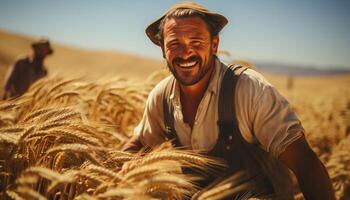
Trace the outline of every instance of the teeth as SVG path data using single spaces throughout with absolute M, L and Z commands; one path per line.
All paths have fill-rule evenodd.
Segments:
M 196 63 L 196 61 L 191 61 L 193 62 L 189 62 L 178 64 L 182 67 L 190 67 L 195 65 Z

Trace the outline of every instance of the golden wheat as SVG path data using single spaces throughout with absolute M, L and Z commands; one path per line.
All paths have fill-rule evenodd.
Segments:
M 190 166 L 209 173 L 215 167 L 219 168 L 224 166 L 222 161 L 216 160 L 191 151 L 172 148 L 170 143 L 165 143 L 150 151 L 142 151 L 135 154 L 119 151 L 131 136 L 133 129 L 142 116 L 145 101 L 149 92 L 158 81 L 165 76 L 166 71 L 152 75 L 145 83 L 130 83 L 123 79 L 108 80 L 92 83 L 84 83 L 77 79 L 66 80 L 58 77 L 50 77 L 37 82 L 20 98 L 0 102 L 0 199 L 153 199 L 180 199 L 192 196 L 199 189 L 193 182 L 201 178 L 182 173 L 182 168 Z M 326 165 L 331 177 L 338 199 L 347 199 L 350 195 L 349 167 L 350 163 L 349 153 L 350 109 L 350 93 L 344 86 L 335 90 L 330 83 L 316 96 L 310 97 L 310 91 L 318 87 L 312 82 L 300 79 L 309 85 L 304 87 L 296 84 L 298 91 L 280 87 L 281 91 L 290 101 L 302 121 L 312 147 Z M 211 188 L 197 193 L 196 199 L 218 199 L 245 190 L 253 189 L 255 185 L 249 182 L 241 184 L 235 178 L 237 174 Z M 121 167 L 126 162 L 132 163 L 128 169 L 120 173 Z M 241 195 L 242 200 L 251 197 L 249 193 Z M 300 193 L 296 198 L 303 199 Z M 337 95 L 340 91 L 344 95 Z

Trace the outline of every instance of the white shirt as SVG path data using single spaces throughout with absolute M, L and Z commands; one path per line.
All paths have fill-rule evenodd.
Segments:
M 239 129 L 244 139 L 250 143 L 258 143 L 262 148 L 276 157 L 291 143 L 303 135 L 304 130 L 299 120 L 287 101 L 262 75 L 251 69 L 247 69 L 240 77 L 237 82 L 236 88 L 235 101 L 236 117 L 239 125 Z M 219 130 L 217 125 L 218 115 L 218 103 L 221 81 L 228 67 L 224 65 L 217 59 L 215 64 L 215 68 L 212 75 L 207 89 L 198 107 L 194 123 L 193 128 L 183 121 L 183 117 L 180 100 L 180 95 L 178 83 L 173 87 L 169 98 L 174 107 L 174 126 L 179 140 L 182 145 L 189 149 L 205 151 L 210 151 L 215 145 L 219 134 Z M 155 86 L 155 88 L 151 91 L 147 100 L 143 117 L 138 126 L 135 128 L 134 133 L 139 136 L 140 141 L 147 146 L 155 146 L 165 141 L 163 134 L 165 130 L 163 118 L 163 93 L 162 89 L 170 80 L 169 76 Z

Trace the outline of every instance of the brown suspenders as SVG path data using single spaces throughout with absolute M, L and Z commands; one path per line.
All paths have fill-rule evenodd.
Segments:
M 171 79 L 165 87 L 165 90 L 163 94 L 163 111 L 165 130 L 165 139 L 170 140 L 172 141 L 173 145 L 177 147 L 181 146 L 181 145 L 178 139 L 174 126 L 174 117 L 173 113 L 174 109 L 173 105 L 170 101 L 170 97 L 171 91 L 174 86 L 175 82 L 175 78 L 173 76 Z
M 219 104 L 218 108 L 219 114 L 219 119 L 217 123 L 219 127 L 220 135 L 227 135 L 226 133 L 230 132 L 234 129 L 234 125 L 237 125 L 237 121 L 235 115 L 234 101 L 234 97 L 235 89 L 238 78 L 247 68 L 239 65 L 230 65 L 226 71 L 223 78 L 219 95 Z M 168 140 L 172 140 L 175 146 L 181 146 L 176 133 L 174 126 L 174 118 L 173 113 L 174 109 L 169 97 L 170 97 L 171 91 L 175 84 L 175 80 L 172 76 L 172 78 L 165 87 L 163 95 L 163 107 L 164 123 L 166 131 L 165 134 L 165 138 Z

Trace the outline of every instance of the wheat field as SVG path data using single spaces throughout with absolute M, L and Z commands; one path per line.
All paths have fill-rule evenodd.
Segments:
M 91 82 L 78 79 L 65 79 L 51 76 L 37 82 L 20 98 L 0 102 L 0 199 L 150 199 L 187 199 L 201 189 L 195 185 L 195 181 L 204 177 L 182 174 L 182 167 L 193 167 L 204 174 L 214 168 L 223 167 L 223 163 L 195 152 L 181 149 L 175 149 L 167 142 L 152 150 L 143 150 L 135 154 L 124 152 L 120 150 L 130 137 L 133 129 L 140 119 L 148 93 L 158 81 L 165 77 L 165 71 L 151 75 L 147 80 L 136 83 L 123 78 L 108 79 Z M 306 131 L 306 136 L 312 147 L 326 166 L 331 177 L 338 199 L 350 199 L 350 92 L 349 88 L 350 76 L 300 77 L 294 77 L 293 88 L 287 87 L 286 77 L 266 76 L 290 102 L 300 118 Z M 195 199 L 221 199 L 225 193 L 231 194 L 254 187 L 254 184 L 248 182 L 240 185 L 235 185 L 235 180 L 239 179 L 240 174 L 235 174 L 227 181 L 219 184 L 211 190 L 196 195 Z M 296 187 L 295 198 L 304 199 Z M 121 172 L 121 167 L 127 162 L 129 167 Z M 248 195 L 240 199 L 250 199 Z

